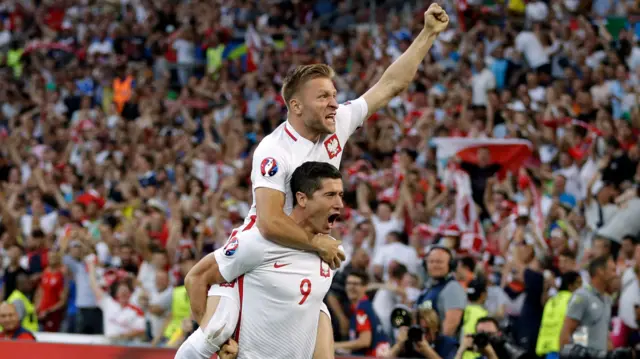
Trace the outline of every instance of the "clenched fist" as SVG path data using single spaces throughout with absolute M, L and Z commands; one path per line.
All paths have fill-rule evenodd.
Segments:
M 221 359 L 236 359 L 238 352 L 239 348 L 238 347 L 238 343 L 233 340 L 234 339 L 229 339 L 222 347 L 217 356 Z
M 447 28 L 449 21 L 448 15 L 444 9 L 440 7 L 437 3 L 432 3 L 424 14 L 425 23 L 424 25 L 424 29 L 432 33 L 439 33 L 443 31 Z
M 340 268 L 342 262 L 345 258 L 344 250 L 341 245 L 341 241 L 339 241 L 328 235 L 323 234 L 319 234 L 314 237 L 313 242 L 315 247 L 318 254 L 330 267 L 330 268 L 335 270 Z

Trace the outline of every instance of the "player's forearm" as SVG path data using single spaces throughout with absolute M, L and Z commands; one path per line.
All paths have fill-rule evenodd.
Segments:
M 369 340 L 368 342 L 362 338 L 357 338 L 359 339 L 349 341 L 336 343 L 335 346 L 336 349 L 349 350 L 353 351 L 356 350 L 365 349 L 371 346 L 371 341 Z
M 191 311 L 196 322 L 200 323 L 206 309 L 207 291 L 208 285 L 203 277 L 199 276 L 191 276 L 187 275 L 185 279 L 185 286 L 187 293 L 189 297 Z
M 315 251 L 318 249 L 313 242 L 314 235 L 310 234 L 298 225 L 294 220 L 282 213 L 261 221 L 259 216 L 258 218 L 258 226 L 261 234 L 269 240 L 286 247 L 308 251 Z
M 424 28 L 405 52 L 394 62 L 386 70 L 381 77 L 380 82 L 385 84 L 387 88 L 400 92 L 406 89 L 414 78 L 419 66 L 422 62 L 432 46 L 437 34 L 428 32 Z

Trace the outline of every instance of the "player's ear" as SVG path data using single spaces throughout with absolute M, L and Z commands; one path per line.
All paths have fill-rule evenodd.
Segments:
M 295 97 L 290 100 L 289 105 L 290 111 L 297 115 L 301 115 L 302 113 L 302 105 L 300 101 L 296 98 Z
M 296 202 L 300 207 L 305 208 L 306 207 L 307 197 L 303 192 L 296 192 Z

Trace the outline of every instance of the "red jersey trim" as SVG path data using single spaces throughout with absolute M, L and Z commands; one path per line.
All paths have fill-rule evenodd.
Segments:
M 240 308 L 239 310 L 238 321 L 234 335 L 234 340 L 238 343 L 240 342 L 239 341 L 241 326 L 242 313 L 243 305 L 243 298 L 244 300 L 243 293 L 244 275 L 241 276 L 237 278 L 237 279 L 239 295 Z
M 285 131 L 293 141 L 297 141 L 297 139 L 288 129 L 286 125 L 285 126 L 284 131 L 285 129 Z
M 136 312 L 137 315 L 144 317 L 144 311 L 140 308 L 136 306 L 131 304 L 128 304 L 124 307 L 129 308 Z

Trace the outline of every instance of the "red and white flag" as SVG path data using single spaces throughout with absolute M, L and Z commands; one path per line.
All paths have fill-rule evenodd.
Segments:
M 480 217 L 472 196 L 471 181 L 468 174 L 462 170 L 451 167 L 445 172 L 445 182 L 451 187 L 456 189 L 456 208 L 454 222 L 460 230 L 460 248 L 462 251 L 480 254 L 486 243 L 485 234 L 480 221 Z
M 489 150 L 492 163 L 500 164 L 503 168 L 498 175 L 503 176 L 508 172 L 515 174 L 519 172 L 518 171 L 532 155 L 533 146 L 530 141 L 522 139 L 492 139 L 470 138 L 441 137 L 432 139 L 437 147 L 437 157 L 439 161 L 439 165 L 445 166 L 448 159 L 452 157 L 457 157 L 464 162 L 477 163 L 477 153 L 480 148 L 485 148 Z
M 250 25 L 246 32 L 245 37 L 245 44 L 247 48 L 247 71 L 252 72 L 257 70 L 259 62 L 260 62 L 259 51 L 262 47 L 262 41 L 261 37 L 254 27 Z

